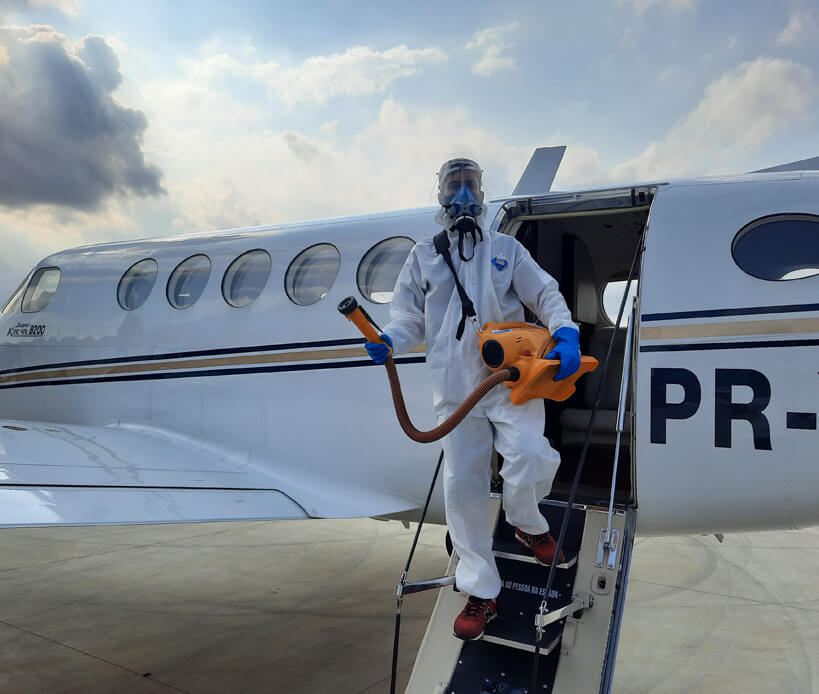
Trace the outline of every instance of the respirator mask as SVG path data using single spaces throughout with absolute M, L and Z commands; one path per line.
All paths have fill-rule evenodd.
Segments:
M 481 189 L 481 171 L 477 163 L 469 159 L 461 158 L 447 161 L 441 168 L 438 175 L 439 181 L 439 190 L 438 199 L 443 211 L 441 222 L 449 231 L 457 231 L 459 238 L 459 255 L 463 261 L 471 260 L 474 255 L 474 248 L 478 241 L 483 239 L 483 233 L 478 221 L 483 211 L 483 193 Z M 464 243 L 467 238 L 471 238 L 473 251 L 470 257 L 464 256 Z

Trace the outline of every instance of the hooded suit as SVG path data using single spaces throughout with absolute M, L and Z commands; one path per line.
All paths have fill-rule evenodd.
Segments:
M 460 590 L 479 598 L 495 598 L 500 591 L 501 581 L 494 560 L 487 502 L 491 478 L 491 456 L 493 447 L 503 456 L 504 508 L 508 521 L 533 536 L 549 531 L 548 524 L 538 510 L 538 501 L 548 492 L 561 458 L 544 436 L 544 403 L 534 400 L 519 406 L 512 405 L 506 388 L 494 388 L 443 441 L 445 460 L 443 479 L 447 520 L 453 545 L 460 558 L 456 571 L 456 582 Z M 391 304 L 391 322 L 383 329 L 393 342 L 394 354 L 406 353 L 426 341 L 426 358 L 433 386 L 435 411 L 440 422 L 447 418 L 490 372 L 481 361 L 476 331 L 468 322 L 460 341 L 455 335 L 463 313 L 452 273 L 430 237 L 412 248 L 397 280 Z M 577 330 L 555 280 L 538 265 L 517 239 L 487 229 L 473 239 L 466 238 L 463 261 L 458 249 L 458 231 L 448 231 L 453 266 L 476 311 L 478 328 L 487 322 L 524 321 L 523 302 L 553 334 L 563 326 Z

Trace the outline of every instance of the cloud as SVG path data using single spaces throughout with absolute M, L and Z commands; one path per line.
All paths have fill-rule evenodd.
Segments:
M 167 196 L 145 200 L 132 196 L 106 197 L 95 212 L 44 204 L 14 209 L 0 209 L 0 243 L 15 255 L 0 257 L 0 294 L 9 294 L 34 262 L 55 250 L 99 241 L 172 234 L 433 205 L 437 170 L 445 159 L 455 155 L 473 156 L 482 164 L 488 197 L 510 193 L 535 147 L 545 142 L 510 144 L 500 135 L 477 125 L 471 113 L 463 107 L 414 108 L 385 97 L 376 112 L 350 136 L 348 123 L 330 120 L 310 131 L 292 126 L 272 130 L 268 103 L 244 103 L 234 90 L 237 73 L 232 59 L 221 58 L 188 64 L 182 78 L 130 85 L 134 101 L 151 121 L 151 128 L 144 131 L 143 152 L 162 169 Z M 93 77 L 98 89 L 112 89 L 119 83 L 118 71 L 102 41 L 72 47 L 71 62 Z M 571 146 L 559 173 L 562 186 L 584 183 L 600 172 L 599 156 L 592 148 Z M 263 72 L 265 64 L 252 61 L 252 56 L 241 59 Z M 307 61 L 292 69 L 304 69 Z
M 5 45 L 0 45 L 0 68 L 3 68 L 9 65 L 9 54 L 8 49 Z
M 319 148 L 307 138 L 297 133 L 288 132 L 283 135 L 284 140 L 291 152 L 301 160 L 307 162 L 315 159 L 320 153 Z
M 605 182 L 605 171 L 601 157 L 598 151 L 592 147 L 579 142 L 564 139 L 555 141 L 555 144 L 566 144 L 567 148 L 552 187 L 553 190 L 568 189 L 601 185 Z
M 66 14 L 74 16 L 79 15 L 80 5 L 79 0 L 30 0 L 31 4 L 36 7 L 52 7 Z
M 642 13 L 654 6 L 660 6 L 673 12 L 678 13 L 695 9 L 699 0 L 618 0 L 618 4 L 633 6 L 638 13 Z
M 0 307 L 4 303 L 16 286 L 39 260 L 51 253 L 66 248 L 100 242 L 142 237 L 149 235 L 139 228 L 136 222 L 137 211 L 126 203 L 119 209 L 108 209 L 89 212 L 43 205 L 20 209 L 5 209 L 0 206 L 0 245 L 3 249 L 0 259 Z
M 439 165 L 453 154 L 476 157 L 486 171 L 487 192 L 491 197 L 511 192 L 534 147 L 509 145 L 488 131 L 476 126 L 467 110 L 457 108 L 413 109 L 386 98 L 374 119 L 351 137 L 338 141 L 332 121 L 311 134 L 296 131 L 266 132 L 260 129 L 249 134 L 214 136 L 212 131 L 191 129 L 159 131 L 153 135 L 162 137 L 156 148 L 169 160 L 184 161 L 182 169 L 167 168 L 169 196 L 175 207 L 174 231 L 185 232 L 414 207 L 434 204 L 433 190 Z
M 776 133 L 809 118 L 817 88 L 810 70 L 802 65 L 781 59 L 761 58 L 743 64 L 709 84 L 700 103 L 685 119 L 673 126 L 664 140 L 650 143 L 640 155 L 615 167 L 611 178 L 618 180 L 641 180 L 725 171 L 735 167 L 736 159 L 759 147 Z
M 185 130 L 165 133 L 168 140 L 161 145 L 168 158 L 185 161 L 185 170 L 168 170 L 169 198 L 176 210 L 171 231 L 180 233 L 364 213 L 437 204 L 434 194 L 437 172 L 442 162 L 455 155 L 475 158 L 484 169 L 484 182 L 489 199 L 511 193 L 537 143 L 513 146 L 491 132 L 476 125 L 468 111 L 461 108 L 413 109 L 392 99 L 384 99 L 375 118 L 349 138 L 339 142 L 332 122 L 312 134 L 290 131 L 275 133 L 258 131 L 251 134 L 214 137 L 206 131 Z M 605 179 L 598 151 L 583 144 L 570 144 L 560 169 L 559 186 L 595 185 Z
M 0 9 L 6 8 L 14 10 L 21 10 L 47 8 L 55 9 L 65 14 L 72 16 L 78 16 L 80 9 L 80 4 L 79 0 L 0 0 Z
M 190 76 L 211 83 L 228 78 L 244 78 L 261 82 L 286 103 L 293 106 L 300 103 L 323 104 L 337 96 L 360 96 L 384 93 L 389 85 L 396 80 L 417 74 L 423 66 L 446 62 L 447 56 L 438 48 L 411 49 L 403 44 L 384 51 L 375 51 L 365 46 L 352 47 L 344 52 L 323 56 L 311 56 L 297 66 L 285 67 L 276 62 L 243 63 L 226 54 L 218 54 L 201 61 L 184 61 Z
M 794 42 L 807 37 L 814 38 L 819 31 L 819 20 L 815 14 L 809 10 L 800 10 L 791 13 L 788 23 L 780 34 L 778 38 L 779 43 L 785 44 Z
M 690 66 L 677 65 L 679 66 L 671 66 L 661 71 L 656 78 L 656 82 L 662 85 L 666 88 L 680 89 L 685 88 L 694 88 L 696 73 Z
M 338 122 L 328 121 L 310 133 L 292 129 L 271 132 L 265 114 L 239 105 L 224 89 L 188 84 L 188 92 L 180 93 L 175 82 L 141 86 L 139 102 L 156 122 L 146 134 L 146 148 L 163 168 L 168 195 L 162 199 L 111 198 L 95 214 L 50 206 L 0 211 L 0 244 L 9 252 L 0 255 L 0 295 L 8 295 L 35 261 L 58 249 L 102 241 L 237 227 L 433 205 L 437 171 L 443 161 L 458 154 L 476 158 L 484 169 L 485 188 L 490 199 L 511 192 L 535 147 L 547 141 L 513 146 L 492 132 L 476 125 L 469 111 L 463 108 L 411 108 L 387 97 L 375 115 L 352 135 L 341 139 L 337 134 Z M 570 145 L 558 176 L 561 187 L 593 183 L 601 178 L 599 155 L 590 147 Z M 238 130 L 225 121 L 225 111 L 244 119 Z
M 145 163 L 140 144 L 148 121 L 141 111 L 122 106 L 111 96 L 122 80 L 116 55 L 101 36 L 89 36 L 74 45 L 47 25 L 26 27 L 0 27 L 0 43 L 7 48 L 8 64 L 0 73 L 0 91 L 3 95 L 3 106 L 0 110 L 0 205 L 14 208 L 40 204 L 50 204 L 90 210 L 112 195 L 156 196 L 162 193 L 159 169 Z
M 504 50 L 516 45 L 507 41 L 506 36 L 518 30 L 520 24 L 516 21 L 505 25 L 498 26 L 475 32 L 471 41 L 466 44 L 466 50 L 482 51 L 482 55 L 478 62 L 473 65 L 472 70 L 475 74 L 486 77 L 501 70 L 513 68 L 515 64 L 514 58 L 502 54 Z
M 79 0 L 28 0 L 28 2 L 33 8 L 47 7 L 55 9 L 67 15 L 76 16 L 79 14 L 80 6 Z

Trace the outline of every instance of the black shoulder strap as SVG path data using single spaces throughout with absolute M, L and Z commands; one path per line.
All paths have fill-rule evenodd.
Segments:
M 441 255 L 449 255 L 449 242 L 446 230 L 442 230 L 434 236 L 433 241 L 436 252 Z
M 436 252 L 444 257 L 445 261 L 453 275 L 455 283 L 462 305 L 462 316 L 456 332 L 456 339 L 461 340 L 467 318 L 472 317 L 477 315 L 472 302 L 468 296 L 460 281 L 454 268 L 449 248 L 449 241 L 446 230 L 443 230 L 435 235 L 433 240 Z

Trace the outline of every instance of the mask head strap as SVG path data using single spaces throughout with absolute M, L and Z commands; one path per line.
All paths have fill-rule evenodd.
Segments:
M 462 261 L 467 262 L 474 258 L 476 246 L 478 242 L 483 240 L 483 234 L 481 229 L 472 216 L 462 216 L 456 220 L 455 224 L 450 229 L 458 231 L 458 247 L 459 255 Z M 467 258 L 464 254 L 465 237 L 470 236 L 472 241 L 472 255 Z

